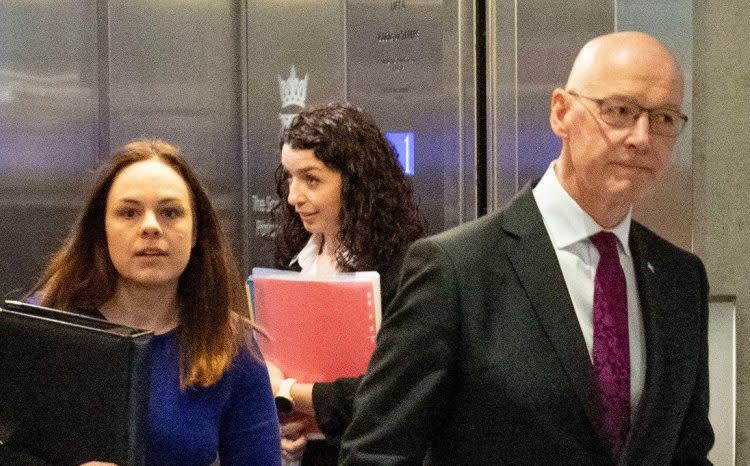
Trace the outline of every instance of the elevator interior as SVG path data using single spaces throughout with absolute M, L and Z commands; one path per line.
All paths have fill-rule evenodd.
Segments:
M 133 137 L 161 137 L 180 146 L 206 184 L 243 270 L 270 263 L 270 210 L 277 201 L 272 179 L 278 162 L 278 133 L 303 106 L 348 99 L 369 111 L 400 149 L 431 231 L 438 232 L 502 207 L 525 183 L 541 175 L 560 148 L 547 123 L 550 90 L 563 84 L 577 49 L 591 37 L 614 30 L 643 30 L 656 36 L 675 52 L 687 79 L 683 112 L 691 115 L 692 65 L 692 1 L 648 2 L 644 0 L 573 0 L 561 2 L 502 0 L 19 0 L 0 1 L 0 220 L 0 292 L 15 297 L 30 287 L 50 252 L 59 246 L 75 217 L 102 159 Z M 673 172 L 645 208 L 636 207 L 635 217 L 683 248 L 692 249 L 691 129 L 689 124 L 679 139 Z

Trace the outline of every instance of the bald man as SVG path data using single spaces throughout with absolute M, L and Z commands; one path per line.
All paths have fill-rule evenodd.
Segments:
M 421 464 L 426 452 L 434 465 L 558 464 L 580 465 L 637 464 L 705 464 L 714 439 L 708 416 L 707 319 L 708 286 L 702 261 L 631 220 L 632 203 L 657 184 L 670 163 L 675 142 L 687 119 L 681 112 L 683 81 L 676 59 L 654 38 L 642 33 L 628 32 L 605 35 L 586 43 L 576 59 L 565 88 L 551 93 L 550 125 L 563 147 L 542 178 L 523 189 L 506 209 L 413 244 L 403 264 L 397 295 L 379 334 L 377 348 L 356 397 L 353 422 L 343 438 L 341 458 L 344 465 Z

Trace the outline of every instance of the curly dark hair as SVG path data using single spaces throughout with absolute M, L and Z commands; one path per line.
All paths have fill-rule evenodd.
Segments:
M 328 167 L 341 173 L 341 210 L 336 259 L 339 269 L 346 271 L 376 270 L 392 261 L 412 242 L 426 233 L 426 222 L 419 212 L 413 197 L 413 188 L 400 167 L 395 151 L 370 116 L 358 107 L 348 103 L 332 103 L 302 111 L 281 135 L 280 148 L 285 144 L 296 150 L 313 150 L 315 156 Z M 276 171 L 276 186 L 280 202 L 273 211 L 276 222 L 275 243 L 275 260 L 278 267 L 287 268 L 290 262 L 308 241 L 310 233 L 305 230 L 301 220 L 287 200 L 289 192 L 286 170 L 280 164 Z

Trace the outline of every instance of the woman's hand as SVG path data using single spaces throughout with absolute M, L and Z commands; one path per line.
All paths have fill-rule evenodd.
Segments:
M 312 397 L 313 383 L 295 382 L 291 387 L 290 391 L 295 405 L 294 410 L 300 413 L 310 416 L 315 416 L 315 414 Z M 280 384 L 285 378 L 284 374 L 277 365 L 272 362 L 266 361 L 266 365 L 271 385 L 272 393 L 275 397 L 278 393 Z
M 283 415 L 281 419 L 281 443 L 282 457 L 288 461 L 300 461 L 306 449 L 307 439 L 306 435 L 310 432 L 316 430 L 315 422 L 312 418 L 297 413 L 293 413 L 288 415 Z
M 296 461 L 301 460 L 306 448 L 307 441 L 304 423 L 301 421 L 291 421 L 281 425 L 281 445 L 282 457 L 288 461 Z

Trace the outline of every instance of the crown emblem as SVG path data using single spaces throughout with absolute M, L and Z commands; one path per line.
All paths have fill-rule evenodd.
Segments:
M 285 80 L 277 75 L 279 86 L 279 90 L 282 103 L 282 108 L 286 107 L 290 105 L 295 105 L 300 107 L 304 107 L 306 98 L 308 75 L 307 73 L 302 80 L 297 77 L 295 66 L 292 65 L 289 78 Z

